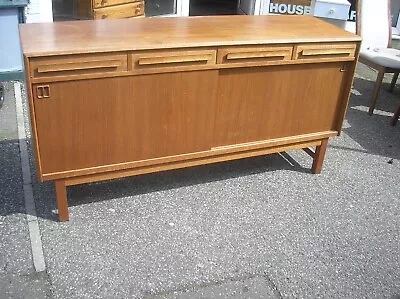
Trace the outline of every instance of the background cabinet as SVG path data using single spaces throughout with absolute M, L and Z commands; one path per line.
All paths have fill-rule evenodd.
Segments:
M 75 10 L 76 18 L 81 19 L 107 19 L 124 18 L 137 17 L 144 16 L 145 5 L 143 0 L 76 0 L 75 6 L 76 4 Z

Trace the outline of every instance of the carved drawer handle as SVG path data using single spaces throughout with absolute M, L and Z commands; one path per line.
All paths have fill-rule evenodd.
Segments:
M 323 50 L 313 49 L 302 50 L 302 55 L 304 56 L 323 55 L 351 55 L 351 53 L 350 49 L 331 49 L 329 50 L 325 49 Z
M 262 51 L 258 52 L 252 52 L 232 53 L 228 53 L 226 59 L 229 60 L 243 59 L 260 58 L 272 58 L 276 57 L 277 58 L 281 58 L 290 57 L 291 55 L 290 50 L 286 53 L 285 53 L 281 51 Z
M 36 95 L 38 99 L 49 98 L 50 96 L 50 89 L 49 85 L 41 85 L 36 87 Z
M 107 0 L 101 0 L 101 5 L 104 6 L 107 2 Z
M 101 19 L 105 19 L 109 16 L 107 14 L 103 14 L 101 17 Z
M 39 73 L 46 73 L 66 71 L 76 71 L 93 69 L 110 68 L 116 68 L 120 66 L 121 65 L 121 61 L 117 60 L 111 60 L 107 61 L 90 61 L 78 63 L 74 62 L 71 63 L 57 64 L 44 65 L 38 66 L 37 71 Z
M 312 47 L 306 48 L 302 48 L 302 47 L 299 49 L 302 54 L 302 56 L 314 56 L 321 55 L 319 56 L 339 55 L 354 56 L 355 54 L 355 46 L 351 45 L 347 46 L 345 46 L 333 48 L 317 48 L 319 47 L 313 48 Z
M 179 56 L 157 57 L 147 57 L 139 58 L 138 63 L 140 65 L 144 66 L 148 65 L 165 64 L 179 63 L 200 62 L 206 62 L 213 58 L 211 54 L 205 54 L 203 55 L 195 55 Z
M 135 14 L 137 14 L 141 13 L 142 9 L 142 4 L 140 3 L 136 6 L 135 10 Z

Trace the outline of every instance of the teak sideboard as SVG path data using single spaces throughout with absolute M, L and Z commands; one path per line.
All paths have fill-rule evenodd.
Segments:
M 295 149 L 303 149 L 313 158 L 312 173 L 320 173 L 329 137 L 339 136 L 347 106 L 360 46 L 360 37 L 310 16 L 272 16 L 216 16 L 204 17 L 129 19 L 32 24 L 21 25 L 20 30 L 24 56 L 32 126 L 38 173 L 40 181 L 55 180 L 59 221 L 69 220 L 66 186 L 274 153 Z

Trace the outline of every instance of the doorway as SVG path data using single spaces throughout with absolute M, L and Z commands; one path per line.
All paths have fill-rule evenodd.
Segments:
M 177 15 L 177 0 L 145 0 L 145 10 L 146 16 L 150 17 L 157 16 L 168 16 Z
M 74 14 L 74 9 L 75 1 L 67 0 L 52 0 L 52 4 L 53 18 L 54 21 L 66 21 L 75 19 Z
M 190 4 L 189 13 L 190 16 L 195 16 L 216 15 L 233 15 L 238 14 L 238 10 L 239 0 L 190 0 Z

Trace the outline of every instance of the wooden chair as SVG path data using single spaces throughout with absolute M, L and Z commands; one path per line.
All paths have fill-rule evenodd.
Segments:
M 383 79 L 385 73 L 394 73 L 389 92 L 393 92 L 400 70 L 400 50 L 391 48 L 391 27 L 390 4 L 390 0 L 357 0 L 357 34 L 363 38 L 360 53 L 359 62 L 360 62 L 378 71 L 378 73 L 369 107 L 369 115 L 372 115 L 374 110 Z
M 392 118 L 391 122 L 391 126 L 395 126 L 400 116 L 400 104 L 397 110 Z

